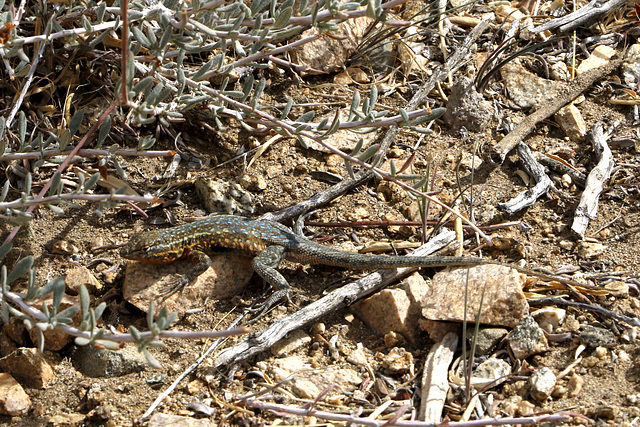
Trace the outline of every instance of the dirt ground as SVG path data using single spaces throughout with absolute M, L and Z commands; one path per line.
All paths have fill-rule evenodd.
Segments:
M 589 234 L 605 245 L 605 252 L 594 260 L 580 259 L 576 249 L 559 246 L 560 241 L 576 242 L 568 230 L 579 190 L 561 189 L 561 196 L 541 201 L 520 215 L 508 217 L 492 208 L 526 188 L 515 172 L 518 166 L 514 155 L 502 167 L 492 168 L 485 162 L 475 173 L 476 203 L 480 219 L 492 214 L 491 223 L 518 220 L 531 225 L 526 235 L 513 226 L 490 234 L 512 238 L 515 246 L 523 246 L 529 263 L 553 267 L 576 265 L 588 272 L 612 272 L 624 270 L 629 278 L 636 276 L 639 258 L 638 247 L 637 154 L 631 149 L 614 149 L 615 162 L 626 164 L 617 171 L 601 199 L 597 219 L 589 226 Z M 211 164 L 199 170 L 179 169 L 183 206 L 151 210 L 146 220 L 130 210 L 117 207 L 98 217 L 89 205 L 69 210 L 61 217 L 44 210 L 19 234 L 15 246 L 22 253 L 35 255 L 39 281 L 59 275 L 78 265 L 89 265 L 94 257 L 106 258 L 123 268 L 124 262 L 115 250 L 97 255 L 90 253 L 90 243 L 99 235 L 105 242 L 122 243 L 135 230 L 164 226 L 169 213 L 176 223 L 182 223 L 202 207 L 192 183 L 197 175 L 238 181 L 244 173 L 241 160 L 219 168 L 212 167 L 233 156 L 246 142 L 238 128 L 231 124 L 226 135 L 195 134 L 190 148 Z M 93 418 L 87 424 L 127 425 L 139 417 L 167 384 L 198 357 L 209 344 L 204 341 L 165 340 L 165 346 L 152 351 L 166 369 L 160 373 L 151 369 L 117 378 L 87 378 L 77 371 L 67 356 L 72 346 L 50 356 L 55 360 L 55 381 L 45 390 L 28 389 L 35 406 L 27 417 L 5 418 L 4 422 L 27 425 L 46 424 L 54 415 L 91 412 Z M 627 398 L 640 392 L 638 385 L 637 343 L 617 343 L 591 367 L 581 366 L 574 369 L 586 381 L 579 396 L 550 400 L 535 407 L 535 412 L 568 410 L 593 417 L 601 407 L 617 408 L 610 417 L 598 418 L 599 424 L 620 425 L 636 418 L 640 412 Z M 329 185 L 309 177 L 311 171 L 340 170 L 340 166 L 330 166 L 325 155 L 304 148 L 292 141 L 283 141 L 270 148 L 246 174 L 266 175 L 269 168 L 280 170 L 267 180 L 267 189 L 255 194 L 257 214 L 288 206 L 311 196 Z M 359 220 L 353 212 L 367 212 L 366 220 L 402 219 L 410 202 L 408 198 L 390 203 L 381 202 L 376 182 L 371 182 L 316 213 L 311 220 L 334 221 L 341 219 Z M 487 137 L 474 135 L 464 140 L 441 129 L 426 138 L 420 150 L 416 168 L 425 167 L 428 159 L 439 166 L 435 186 L 444 190 L 441 197 L 444 201 L 455 191 L 456 161 L 459 154 L 472 152 L 474 140 Z M 212 419 L 219 420 L 231 411 L 220 403 L 227 391 L 242 393 L 252 391 L 242 374 L 253 370 L 253 366 L 245 366 L 230 385 L 222 377 L 216 386 L 204 387 L 196 397 L 184 388 L 193 378 L 186 379 L 159 409 L 164 413 L 187 414 L 186 404 L 195 397 L 211 400 L 218 413 Z M 236 302 L 249 303 L 263 292 L 261 280 L 255 278 L 240 300 L 210 302 L 202 312 L 187 316 L 174 326 L 181 330 L 213 330 L 223 328 L 233 316 L 226 316 Z M 325 267 L 315 267 L 310 271 L 288 263 L 283 272 L 292 285 L 293 300 L 302 305 L 317 298 L 325 284 L 348 273 Z M 344 311 L 323 319 L 328 335 L 347 324 L 347 333 L 342 333 L 345 349 L 362 343 L 372 357 L 376 351 L 385 352 L 384 340 L 375 336 L 357 319 L 347 322 L 348 312 Z M 137 158 L 123 160 L 131 185 L 141 193 L 154 192 L 163 182 L 158 178 L 166 166 L 164 160 Z M 144 327 L 144 315 L 123 302 L 119 295 L 120 279 L 108 288 L 116 294 L 110 299 L 105 319 L 120 329 L 133 325 Z M 575 151 L 579 165 L 591 166 L 591 148 L 566 141 L 556 128 L 546 126 L 528 141 L 532 146 L 565 147 Z M 559 371 L 572 362 L 577 343 L 573 341 L 553 345 L 552 351 L 533 357 L 530 363 L 535 366 L 547 366 Z M 580 108 L 589 125 L 596 120 L 612 121 L 623 115 L 597 96 L 590 96 Z M 354 232 L 362 242 L 420 240 L 415 229 L 411 237 L 377 228 L 369 230 L 344 230 L 349 235 Z M 640 316 L 636 294 L 626 299 L 602 298 L 598 302 L 612 310 L 635 316 Z M 52 245 L 59 240 L 71 241 L 81 249 L 76 259 L 51 253 Z M 226 422 L 248 424 L 273 419 L 274 415 L 235 413 Z M 416 346 L 406 345 L 419 367 L 430 344 L 425 335 Z M 602 324 L 602 318 L 570 308 L 569 313 L 585 324 Z M 493 390 L 497 399 L 517 393 L 517 387 L 510 385 Z M 97 384 L 101 394 L 98 403 L 88 401 L 87 392 Z M 151 376 L 165 375 L 164 386 L 157 388 L 148 382 Z M 275 319 L 269 316 L 252 328 L 260 329 Z M 403 135 L 399 143 L 413 144 L 413 135 Z M 293 85 L 286 85 L 286 92 L 294 96 L 299 89 Z M 274 313 L 296 310 L 291 305 L 284 305 Z M 348 238 L 339 235 L 329 245 Z M 614 357 L 622 351 L 628 354 L 627 358 Z M 163 195 L 169 199 L 176 196 L 176 191 Z M 302 347 L 299 353 L 308 353 L 310 348 Z M 335 363 L 324 357 L 318 362 Z M 335 234 L 331 231 L 317 230 L 322 234 Z M 517 253 L 514 248 L 505 259 Z M 469 179 L 467 170 L 461 178 Z M 270 360 L 265 355 L 258 360 Z
M 146 315 L 123 300 L 121 291 L 125 262 L 114 249 L 94 254 L 90 246 L 99 237 L 103 244 L 121 244 L 138 231 L 184 223 L 206 211 L 193 185 L 198 176 L 242 183 L 244 175 L 264 177 L 266 189 L 252 191 L 256 216 L 295 204 L 330 186 L 312 173 L 326 171 L 346 176 L 341 159 L 304 147 L 294 140 L 282 140 L 271 146 L 247 169 L 248 156 L 217 167 L 266 139 L 260 135 L 252 135 L 230 120 L 225 132 L 214 132 L 200 123 L 201 115 L 196 113 L 180 129 L 189 149 L 202 160 L 202 168 L 179 167 L 173 181 L 182 183 L 160 196 L 180 203 L 150 209 L 146 219 L 125 206 L 115 206 L 98 215 L 91 204 L 82 204 L 60 216 L 44 208 L 38 210 L 35 217 L 16 237 L 8 265 L 24 255 L 34 255 L 39 284 L 79 266 L 87 266 L 102 281 L 95 259 L 116 267 L 117 277 L 94 297 L 108 302 L 103 324 L 123 331 L 132 325 L 145 330 Z M 600 199 L 597 218 L 588 226 L 587 237 L 604 245 L 603 253 L 589 260 L 580 255 L 578 242 L 570 228 L 581 188 L 556 182 L 559 191 L 519 214 L 508 216 L 495 207 L 528 188 L 517 172 L 520 168 L 516 154 L 510 154 L 502 166 L 496 167 L 485 161 L 471 174 L 468 168 L 458 166 L 458 159 L 473 153 L 476 142 L 481 159 L 499 137 L 494 122 L 485 133 L 458 134 L 439 121 L 432 134 L 425 136 L 416 154 L 414 173 L 437 170 L 433 188 L 443 191 L 438 197 L 446 203 L 452 202 L 458 191 L 458 179 L 463 186 L 473 182 L 476 221 L 480 226 L 518 220 L 529 227 L 514 226 L 490 232 L 491 236 L 512 239 L 508 248 L 486 248 L 472 253 L 510 263 L 524 257 L 529 265 L 557 268 L 565 265 L 576 266 L 586 273 L 621 273 L 622 280 L 637 278 L 640 255 L 639 168 L 637 146 L 611 146 L 618 166 Z M 26 389 L 35 406 L 27 416 L 0 418 L 6 425 L 130 425 L 143 414 L 158 395 L 210 345 L 210 341 L 166 339 L 163 347 L 151 350 L 165 370 L 144 370 L 115 378 L 91 378 L 82 374 L 73 364 L 74 344 L 47 354 L 54 366 L 55 378 L 46 389 Z M 619 337 L 628 326 L 582 310 L 567 308 L 568 315 L 582 326 L 593 325 L 614 330 L 618 342 L 599 352 L 587 348 L 583 361 L 570 371 L 585 380 L 581 390 L 575 397 L 564 392 L 541 403 L 527 398 L 522 377 L 487 391 L 499 403 L 521 394 L 535 405 L 533 413 L 568 411 L 589 417 L 599 425 L 638 425 L 640 395 L 640 348 L 636 342 L 624 342 Z M 271 363 L 275 357 L 265 354 L 236 371 L 230 383 L 223 373 L 215 378 L 198 379 L 195 373 L 184 380 L 157 411 L 190 417 L 189 403 L 195 399 L 215 408 L 211 421 L 230 425 L 301 424 L 303 419 L 234 408 L 228 396 L 260 390 L 265 384 L 249 374 L 260 370 L 259 361 Z M 307 221 L 417 220 L 415 202 L 398 190 L 389 198 L 388 185 L 374 179 L 313 214 Z M 390 352 L 382 336 L 376 336 L 346 309 L 322 319 L 325 338 L 340 334 L 342 355 L 336 361 L 327 355 L 326 345 L 319 341 L 301 346 L 294 353 L 312 359 L 316 367 L 346 364 L 345 356 L 362 344 L 371 367 L 379 366 L 378 355 Z M 324 266 L 310 267 L 287 263 L 280 269 L 292 286 L 292 304 L 283 304 L 250 328 L 256 331 L 320 297 L 329 285 L 354 273 Z M 244 294 L 229 300 L 211 301 L 200 311 L 180 319 L 173 328 L 187 331 L 218 330 L 230 325 L 236 306 L 246 307 L 263 294 L 263 281 L 254 275 Z M 349 101 L 348 89 L 330 83 L 331 77 L 307 79 L 303 84 L 284 76 L 266 88 L 265 104 L 285 102 L 285 94 L 300 103 L 332 99 Z M 586 172 L 594 166 L 594 152 L 587 142 L 571 142 L 553 122 L 545 120 L 525 142 L 536 151 L 563 153 L 579 168 Z M 351 239 L 358 245 L 375 241 L 420 241 L 419 228 L 322 229 L 313 227 L 308 234 L 330 238 L 323 244 L 334 245 Z M 606 125 L 621 122 L 613 136 L 632 134 L 634 129 L 625 125 L 629 107 L 610 105 L 608 92 L 595 87 L 585 93 L 586 100 L 578 106 L 589 128 L 598 120 Z M 169 162 L 165 159 L 134 157 L 120 159 L 128 177 L 125 181 L 141 194 L 156 194 L 167 181 L 161 177 Z M 573 362 L 578 343 L 575 338 L 565 342 L 552 342 L 550 351 L 527 359 L 529 367 L 547 366 L 559 373 Z M 640 297 L 632 288 L 629 297 L 592 297 L 595 303 L 629 316 L 640 317 Z M 406 160 L 419 136 L 409 131 L 401 132 L 389 156 Z M 423 334 L 415 345 L 401 345 L 414 356 L 415 371 L 419 373 L 432 342 Z M 363 406 L 369 412 L 378 405 L 346 396 L 339 405 L 321 404 L 324 410 L 344 411 Z M 419 379 L 400 374 L 393 380 L 397 387 L 407 389 L 417 406 Z M 55 255 L 52 246 L 62 239 L 79 247 L 77 255 Z M 408 95 L 397 91 L 380 102 L 391 107 L 405 106 Z M 304 404 L 287 393 L 277 394 L 273 401 L 295 405 Z M 173 149 L 173 140 L 165 135 L 153 149 Z M 454 420 L 460 418 L 460 408 L 446 406 L 444 414 Z M 467 250 L 480 245 L 470 233 Z M 44 180 L 51 169 L 44 169 L 34 182 Z M 506 111 L 515 120 L 524 116 L 523 112 Z M 318 325 L 309 325 L 304 331 L 313 336 Z M 0 229 L 3 240 L 11 228 L 6 224 Z M 429 218 L 437 218 L 441 211 L 433 207 Z M 587 424 L 588 420 L 574 417 L 574 424 Z M 75 421 L 71 414 L 86 416 L 82 421 Z M 558 383 L 566 388 L 569 375 Z

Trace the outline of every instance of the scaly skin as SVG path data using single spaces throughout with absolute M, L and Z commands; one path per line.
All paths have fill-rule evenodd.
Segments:
M 375 255 L 352 253 L 335 249 L 321 245 L 295 234 L 288 228 L 276 222 L 255 220 L 231 215 L 219 215 L 203 220 L 166 229 L 140 233 L 133 236 L 121 249 L 121 256 L 127 259 L 151 263 L 169 263 L 182 258 L 195 258 L 199 261 L 197 266 L 182 284 L 186 284 L 206 270 L 212 264 L 208 255 L 231 251 L 253 257 L 253 269 L 275 288 L 275 292 L 266 300 L 256 320 L 283 297 L 288 299 L 289 285 L 286 280 L 276 269 L 284 259 L 300 263 L 319 264 L 366 270 L 406 267 L 439 267 L 481 265 L 492 264 L 510 267 L 522 273 L 550 281 L 554 280 L 563 283 L 574 293 L 572 286 L 585 286 L 572 280 L 538 272 L 512 264 L 507 264 L 475 257 L 425 256 L 420 257 Z

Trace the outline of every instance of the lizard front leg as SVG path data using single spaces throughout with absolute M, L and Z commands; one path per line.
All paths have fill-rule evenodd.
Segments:
M 254 270 L 257 273 L 271 285 L 274 287 L 274 291 L 267 299 L 264 303 L 257 317 L 250 322 L 252 323 L 264 316 L 264 314 L 280 300 L 286 298 L 289 302 L 289 285 L 287 281 L 276 269 L 284 258 L 285 252 L 285 247 L 275 245 L 268 247 L 257 255 L 252 262 Z
M 181 275 L 175 280 L 169 283 L 169 287 L 162 299 L 164 301 L 176 293 L 183 290 L 190 282 L 194 280 L 208 269 L 212 264 L 211 258 L 206 253 L 199 251 L 191 251 L 186 258 L 192 259 L 197 262 L 196 266 L 186 275 Z

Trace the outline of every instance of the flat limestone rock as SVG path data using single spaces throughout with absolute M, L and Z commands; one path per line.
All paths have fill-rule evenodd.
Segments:
M 240 255 L 231 254 L 212 257 L 212 266 L 190 283 L 170 297 L 166 297 L 171 291 L 174 282 L 181 276 L 187 275 L 196 265 L 196 261 L 183 259 L 167 264 L 155 264 L 131 261 L 127 264 L 123 289 L 123 297 L 145 313 L 151 302 L 155 301 L 157 308 L 164 307 L 180 316 L 189 310 L 203 307 L 208 298 L 214 300 L 229 298 L 240 293 L 244 288 L 253 274 L 251 259 Z
M 505 266 L 488 264 L 469 268 L 447 269 L 437 273 L 432 280 L 431 286 L 424 300 L 422 314 L 427 320 L 462 322 L 464 317 L 465 295 L 465 287 L 467 283 L 467 271 L 469 276 L 468 283 L 467 322 L 475 322 L 484 288 L 484 296 L 480 323 L 485 324 L 513 327 L 524 317 L 529 314 L 529 307 L 522 289 L 527 276 Z
M 525 109 L 532 108 L 536 110 L 556 99 L 560 94 L 564 92 L 564 85 L 560 82 L 543 78 L 536 75 L 528 70 L 516 59 L 504 65 L 500 71 L 510 99 L 518 106 Z
M 0 373 L 0 413 L 15 416 L 26 414 L 31 408 L 32 404 L 31 400 L 20 384 L 10 375 L 6 373 Z

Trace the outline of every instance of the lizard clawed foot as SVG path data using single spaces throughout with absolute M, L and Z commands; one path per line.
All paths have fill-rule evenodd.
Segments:
M 185 287 L 189 284 L 190 280 L 188 276 L 184 275 L 178 275 L 178 278 L 168 283 L 166 287 L 166 292 L 163 292 L 164 294 L 160 302 L 165 302 L 169 298 L 178 292 L 183 291 Z
M 290 300 L 288 292 L 284 293 L 280 291 L 276 291 L 271 294 L 262 304 L 250 310 L 254 312 L 258 311 L 258 315 L 254 318 L 246 323 L 244 325 L 249 325 L 254 323 L 259 320 L 263 317 L 283 299 L 286 299 L 287 302 L 297 308 L 297 306 Z

